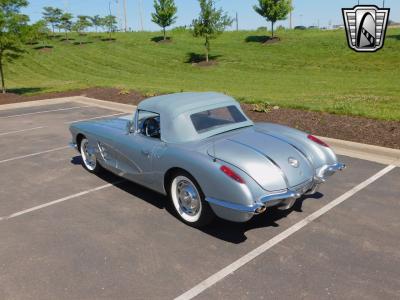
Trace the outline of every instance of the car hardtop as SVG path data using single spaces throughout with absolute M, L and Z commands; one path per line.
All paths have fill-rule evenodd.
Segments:
M 159 114 L 160 118 L 161 138 L 163 141 L 171 143 L 180 143 L 201 140 L 214 135 L 239 128 L 254 125 L 243 112 L 238 102 L 231 97 L 221 93 L 211 92 L 204 92 L 198 93 L 186 92 L 184 93 L 179 93 L 159 96 L 150 98 L 143 101 L 138 105 L 138 111 L 145 111 Z M 235 106 L 238 110 L 245 117 L 245 122 L 236 123 L 216 128 L 200 134 L 195 128 L 190 117 L 194 114 L 205 111 L 230 106 Z

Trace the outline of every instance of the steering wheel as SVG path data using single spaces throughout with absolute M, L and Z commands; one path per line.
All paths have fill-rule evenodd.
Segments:
M 160 126 L 159 121 L 155 118 L 149 118 L 144 122 L 143 126 L 146 136 L 151 137 L 159 137 L 160 135 Z

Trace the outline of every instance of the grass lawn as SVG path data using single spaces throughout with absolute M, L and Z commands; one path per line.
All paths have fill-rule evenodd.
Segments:
M 345 33 L 341 31 L 279 31 L 278 35 L 282 41 L 278 43 L 266 45 L 259 42 L 259 37 L 266 33 L 258 31 L 227 32 L 212 42 L 212 53 L 218 61 L 218 65 L 209 67 L 197 67 L 188 62 L 191 58 L 203 53 L 203 41 L 192 37 L 188 32 L 170 32 L 174 42 L 167 44 L 158 44 L 150 40 L 158 33 L 116 33 L 116 42 L 103 42 L 93 34 L 81 38 L 89 43 L 81 46 L 59 41 L 49 41 L 50 45 L 54 46 L 53 51 L 40 51 L 29 48 L 28 54 L 6 67 L 6 77 L 8 88 L 21 93 L 38 93 L 67 90 L 95 86 L 134 89 L 151 94 L 186 91 L 220 91 L 231 95 L 242 101 L 249 102 L 266 102 L 284 107 L 299 108 L 343 114 L 357 115 L 386 120 L 400 120 L 400 29 L 389 29 L 384 49 L 376 53 L 356 53 L 348 48 Z

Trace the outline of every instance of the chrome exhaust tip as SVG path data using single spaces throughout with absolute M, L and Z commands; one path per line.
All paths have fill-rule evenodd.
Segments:
M 261 214 L 265 212 L 267 208 L 264 204 L 263 206 L 260 207 L 255 210 L 255 214 Z

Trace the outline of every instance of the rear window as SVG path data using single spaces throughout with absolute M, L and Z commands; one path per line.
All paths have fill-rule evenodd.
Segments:
M 245 122 L 247 121 L 246 117 L 242 114 L 236 106 L 232 105 L 233 106 L 229 106 L 205 111 L 191 115 L 191 119 L 193 124 L 195 128 L 198 133 L 202 133 L 213 129 L 227 125 L 238 123 Z

